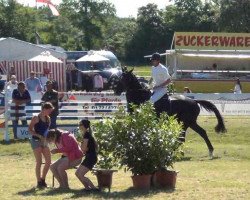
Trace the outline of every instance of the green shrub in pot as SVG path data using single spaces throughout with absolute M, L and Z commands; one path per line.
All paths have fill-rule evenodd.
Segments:
M 148 103 L 138 106 L 132 105 L 134 111 L 131 115 L 122 109 L 111 118 L 107 118 L 95 125 L 95 135 L 100 145 L 100 152 L 103 149 L 107 157 L 107 161 L 113 165 L 117 164 L 121 167 L 125 167 L 125 170 L 131 171 L 133 175 L 151 174 L 157 170 L 164 168 L 173 167 L 173 163 L 178 159 L 182 152 L 181 145 L 178 139 L 182 128 L 178 123 L 174 117 L 170 117 L 163 113 L 158 119 L 152 104 Z

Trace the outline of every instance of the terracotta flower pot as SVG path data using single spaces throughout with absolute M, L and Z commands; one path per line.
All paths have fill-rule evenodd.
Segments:
M 133 187 L 136 189 L 144 189 L 146 190 L 150 189 L 151 183 L 151 179 L 152 175 L 151 174 L 149 175 L 136 175 L 131 177 L 133 182 Z
M 110 192 L 110 189 L 112 185 L 112 180 L 113 172 L 117 172 L 117 170 L 107 170 L 101 169 L 103 170 L 95 170 L 95 174 L 97 178 L 98 183 L 98 187 L 101 189 L 104 188 L 108 188 Z
M 160 170 L 155 172 L 152 177 L 152 185 L 156 187 L 166 188 L 170 189 L 174 189 L 176 184 L 177 173 L 176 171 Z

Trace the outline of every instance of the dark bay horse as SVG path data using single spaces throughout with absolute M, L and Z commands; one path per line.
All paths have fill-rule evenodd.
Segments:
M 188 98 L 183 96 L 183 98 L 179 98 L 170 101 L 170 106 L 169 106 L 167 111 L 165 104 L 169 104 L 169 100 L 160 99 L 162 105 L 158 106 L 158 108 L 162 108 L 160 112 L 166 111 L 169 115 L 176 115 L 176 118 L 178 121 L 183 123 L 183 131 L 182 136 L 185 142 L 186 131 L 189 127 L 200 135 L 205 141 L 207 145 L 209 151 L 209 155 L 212 159 L 214 149 L 209 139 L 205 130 L 201 126 L 197 124 L 197 119 L 200 112 L 200 106 L 207 110 L 209 112 L 214 112 L 217 119 L 218 123 L 215 128 L 216 133 L 222 132 L 226 132 L 226 130 L 223 119 L 220 113 L 214 104 L 208 101 L 204 100 L 197 100 Z M 144 102 L 149 100 L 151 95 L 151 91 L 143 86 L 139 81 L 135 75 L 133 74 L 133 70 L 128 71 L 124 67 L 123 72 L 119 78 L 114 85 L 113 90 L 116 95 L 121 95 L 122 91 L 126 93 L 126 97 L 128 104 L 128 111 L 131 112 L 131 108 L 129 106 L 130 102 L 134 104 L 139 105 Z M 155 106 L 156 110 L 157 112 L 157 108 Z

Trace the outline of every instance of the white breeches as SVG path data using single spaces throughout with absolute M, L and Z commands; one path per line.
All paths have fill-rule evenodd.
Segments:
M 165 86 L 164 88 L 156 88 L 158 89 L 154 90 L 154 94 L 150 97 L 150 102 L 155 103 L 156 102 L 161 98 L 167 93 Z

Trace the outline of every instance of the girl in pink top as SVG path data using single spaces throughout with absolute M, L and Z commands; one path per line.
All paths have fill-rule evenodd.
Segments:
M 83 154 L 80 147 L 77 142 L 77 141 L 72 133 L 57 129 L 50 129 L 47 135 L 47 141 L 50 143 L 54 142 L 57 147 L 57 148 L 51 150 L 51 154 L 61 153 L 64 155 L 50 166 L 50 169 L 57 180 L 59 182 L 60 188 L 67 189 L 69 188 L 68 181 L 68 179 L 66 171 L 67 169 L 72 168 L 80 164 L 83 156 Z

